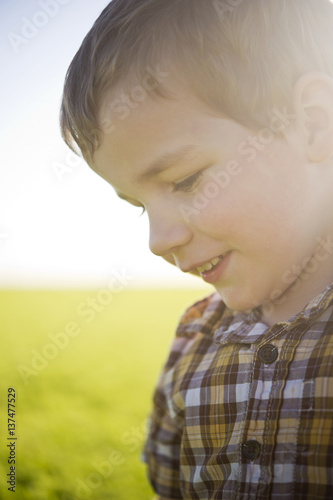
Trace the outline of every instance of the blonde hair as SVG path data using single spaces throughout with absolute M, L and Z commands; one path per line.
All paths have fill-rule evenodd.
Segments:
M 87 162 L 91 164 L 94 152 L 99 145 L 101 133 L 98 115 L 106 92 L 126 84 L 134 75 L 138 81 L 142 80 L 148 68 L 160 67 L 184 84 L 187 89 L 216 112 L 224 113 L 234 120 L 250 128 L 266 127 L 273 109 L 282 106 L 291 107 L 293 86 L 299 77 L 307 71 L 321 71 L 333 76 L 333 6 L 330 0 L 113 0 L 103 11 L 85 38 L 67 71 L 61 110 L 61 126 L 63 139 L 74 152 L 77 144 Z M 163 98 L 170 97 L 167 81 L 151 86 L 151 94 Z

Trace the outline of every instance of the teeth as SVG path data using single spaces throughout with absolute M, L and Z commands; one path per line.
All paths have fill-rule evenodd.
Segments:
M 204 263 L 202 267 L 207 271 L 211 270 L 213 268 L 213 264 L 211 263 L 206 263 L 205 265 Z
M 223 258 L 216 258 L 212 259 L 212 261 L 205 263 L 201 266 L 197 267 L 198 272 L 201 273 L 212 270 L 222 259 Z

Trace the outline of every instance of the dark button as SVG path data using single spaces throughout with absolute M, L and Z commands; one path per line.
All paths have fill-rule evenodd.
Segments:
M 259 349 L 258 354 L 260 361 L 264 363 L 265 364 L 269 364 L 273 363 L 277 360 L 278 356 L 278 350 L 275 346 L 271 344 L 268 344 L 263 346 Z
M 244 455 L 246 459 L 253 460 L 259 456 L 261 451 L 261 447 L 259 443 L 255 440 L 249 440 L 243 444 L 242 450 Z

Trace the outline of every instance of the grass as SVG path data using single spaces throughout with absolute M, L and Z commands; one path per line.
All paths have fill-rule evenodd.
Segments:
M 22 500 L 151 500 L 153 493 L 146 479 L 145 467 L 139 460 L 144 439 L 146 418 L 150 408 L 152 392 L 160 370 L 166 357 L 179 318 L 185 307 L 203 295 L 203 290 L 127 290 L 109 297 L 100 295 L 97 290 L 81 291 L 0 291 L 0 324 L 2 352 L 0 370 L 0 499 L 15 498 Z M 7 490 L 8 459 L 7 402 L 7 391 L 10 386 L 16 389 L 16 495 Z

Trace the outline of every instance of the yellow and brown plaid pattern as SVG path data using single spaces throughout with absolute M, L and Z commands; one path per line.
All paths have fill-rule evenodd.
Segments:
M 188 309 L 181 320 L 172 349 L 155 393 L 149 433 L 144 452 L 144 459 L 148 465 L 149 478 L 157 494 L 171 499 L 276 500 L 333 500 L 333 289 L 333 285 L 308 304 L 302 312 L 286 323 L 279 323 L 270 328 L 260 321 L 259 313 L 235 313 L 226 308 L 216 293 Z

